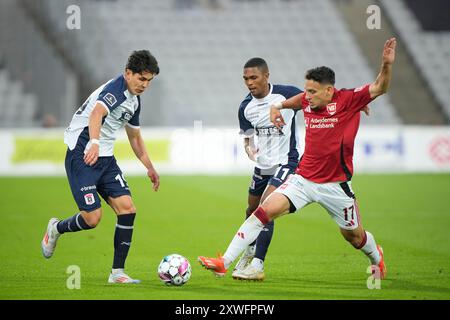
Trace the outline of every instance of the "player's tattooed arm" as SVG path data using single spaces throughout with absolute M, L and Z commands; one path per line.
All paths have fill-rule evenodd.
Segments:
M 103 105 L 97 103 L 90 115 L 89 120 L 89 132 L 90 142 L 89 140 L 88 148 L 85 153 L 84 157 L 84 161 L 87 165 L 92 166 L 97 162 L 99 154 L 99 142 L 100 130 L 102 125 L 102 121 L 103 117 L 107 115 L 107 111 Z
M 387 40 L 384 46 L 382 56 L 382 60 L 381 69 L 375 81 L 369 86 L 369 90 L 370 96 L 373 99 L 387 92 L 391 80 L 392 72 L 392 64 L 394 63 L 395 59 L 396 42 L 396 38 L 392 38 Z

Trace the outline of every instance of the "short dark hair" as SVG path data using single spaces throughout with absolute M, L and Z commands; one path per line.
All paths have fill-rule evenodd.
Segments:
M 305 79 L 310 80 L 312 80 L 318 82 L 322 84 L 329 84 L 334 85 L 335 83 L 335 74 L 333 70 L 325 66 L 320 66 L 322 67 L 318 67 L 308 70 L 305 75 Z
M 265 60 L 261 58 L 257 57 L 254 57 L 247 61 L 245 65 L 244 64 L 244 68 L 251 68 L 256 67 L 260 70 L 264 72 L 268 72 L 269 70 L 268 66 Z
M 133 51 L 129 57 L 127 63 L 126 68 L 130 70 L 134 73 L 138 73 L 140 74 L 144 72 L 149 72 L 153 74 L 159 74 L 160 70 L 156 58 L 147 50 L 139 50 L 137 51 Z

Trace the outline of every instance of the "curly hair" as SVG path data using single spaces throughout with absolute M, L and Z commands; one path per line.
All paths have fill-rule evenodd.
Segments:
M 140 74 L 144 72 L 149 72 L 153 74 L 158 75 L 160 71 L 156 58 L 147 50 L 141 50 L 137 51 L 133 51 L 131 55 L 129 56 L 126 68 L 130 70 L 134 73 L 138 73 Z
M 308 70 L 305 75 L 305 79 L 308 80 L 312 80 L 318 82 L 322 84 L 329 84 L 334 85 L 335 83 L 335 74 L 333 70 L 327 67 L 323 66 L 319 67 L 318 67 Z

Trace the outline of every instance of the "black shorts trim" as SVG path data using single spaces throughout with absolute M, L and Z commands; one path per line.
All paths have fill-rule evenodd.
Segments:
M 355 195 L 351 192 L 350 188 L 347 182 L 344 182 L 340 183 L 341 188 L 342 188 L 346 195 L 350 197 L 351 198 L 355 199 Z

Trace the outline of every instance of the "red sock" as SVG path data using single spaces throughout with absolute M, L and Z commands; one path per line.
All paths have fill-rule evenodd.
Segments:
M 262 207 L 258 207 L 253 213 L 264 225 L 268 223 L 270 220 L 265 211 Z

